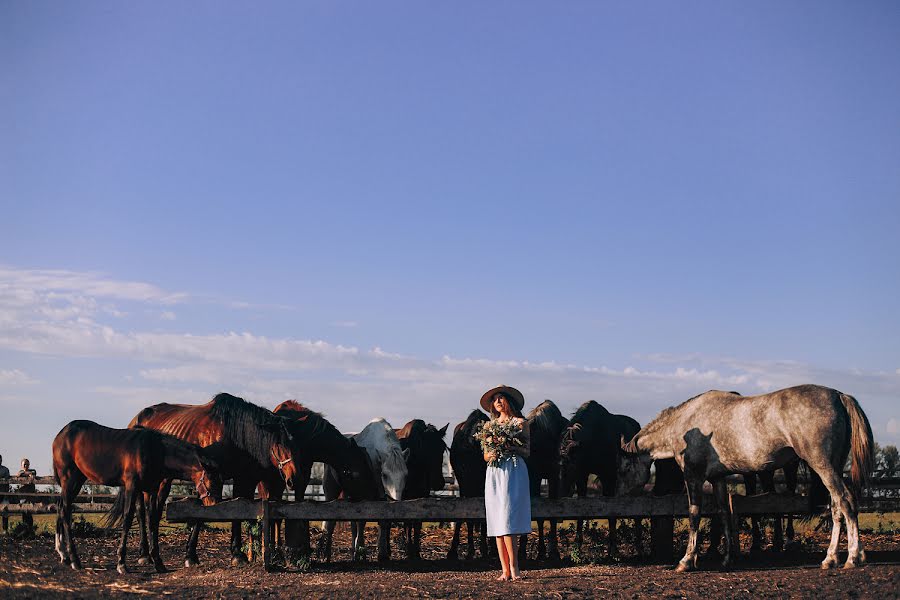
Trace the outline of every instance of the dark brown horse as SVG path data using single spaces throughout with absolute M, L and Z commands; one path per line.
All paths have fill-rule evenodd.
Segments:
M 296 440 L 289 430 L 289 421 L 266 409 L 229 394 L 221 393 L 204 405 L 181 405 L 162 403 L 144 409 L 130 422 L 129 427 L 139 426 L 160 431 L 208 449 L 222 466 L 222 478 L 233 478 L 233 497 L 253 499 L 258 482 L 265 481 L 270 487 L 280 481 L 293 489 L 299 463 L 303 458 L 298 450 Z M 233 564 L 246 563 L 246 556 L 241 552 L 241 521 L 233 521 L 230 549 Z M 185 566 L 199 565 L 196 548 L 200 527 L 195 523 L 188 542 Z M 170 482 L 160 494 L 160 504 L 164 503 L 169 491 Z M 142 526 L 142 559 L 146 551 L 146 542 Z
M 588 477 L 592 474 L 597 475 L 601 486 L 601 493 L 607 497 L 615 495 L 618 459 L 620 454 L 622 436 L 628 439 L 640 429 L 640 425 L 631 417 L 609 413 L 603 406 L 592 400 L 583 404 L 572 417 L 571 424 L 563 433 L 560 439 L 559 454 L 560 495 L 569 497 L 575 487 L 579 497 L 586 497 Z M 608 550 L 611 556 L 616 552 L 616 518 L 609 518 Z M 582 542 L 582 520 L 577 520 L 576 543 L 579 547 Z
M 530 495 L 535 498 L 540 496 L 542 480 L 548 480 L 548 497 L 552 499 L 559 498 L 560 470 L 560 439 L 570 424 L 552 401 L 546 400 L 528 413 L 527 420 L 530 430 L 530 455 L 525 459 L 528 466 L 530 485 Z M 559 560 L 557 540 L 557 521 L 550 519 L 549 524 L 549 539 L 546 548 L 544 540 L 544 520 L 537 520 L 538 535 L 538 559 L 544 559 L 549 554 L 550 559 Z M 527 536 L 520 536 L 519 559 L 525 558 L 527 546 Z
M 449 426 L 449 423 L 440 429 L 419 419 L 414 419 L 396 432 L 404 451 L 409 450 L 407 462 L 408 472 L 403 499 L 427 498 L 432 491 L 444 490 L 443 460 L 447 447 L 443 439 Z M 420 558 L 421 521 L 404 523 L 407 557 L 416 560 Z
M 473 436 L 484 422 L 489 421 L 489 417 L 482 411 L 474 409 L 464 422 L 458 424 L 455 428 L 449 452 L 450 463 L 456 479 L 460 497 L 483 497 L 485 488 L 486 466 L 480 444 Z M 480 530 L 480 551 L 483 558 L 487 556 L 488 549 L 485 520 L 465 520 L 468 531 L 468 543 L 466 557 L 469 561 L 474 558 L 475 552 L 473 530 L 477 523 Z M 463 521 L 455 521 L 451 546 L 448 552 L 448 559 L 454 560 L 458 559 L 458 550 L 460 542 L 460 531 Z
M 346 495 L 352 501 L 376 499 L 378 492 L 378 482 L 372 470 L 366 451 L 358 446 L 355 441 L 346 437 L 321 414 L 310 409 L 294 400 L 288 400 L 275 407 L 274 413 L 291 421 L 290 428 L 301 454 L 298 466 L 298 479 L 295 497 L 296 501 L 302 501 L 311 476 L 313 462 L 321 462 L 333 468 Z M 302 556 L 310 555 L 309 526 L 307 521 L 288 521 L 286 527 L 287 544 L 290 550 Z M 265 492 L 269 497 L 280 499 L 284 490 L 284 484 L 270 478 Z
M 121 486 L 118 498 L 108 518 L 109 523 L 123 522 L 123 530 L 118 554 L 117 571 L 125 574 L 126 543 L 134 512 L 136 499 L 143 493 L 147 494 L 152 548 L 150 553 L 157 572 L 165 571 L 158 548 L 158 528 L 162 506 L 159 496 L 167 481 L 176 478 L 194 481 L 202 503 L 209 505 L 216 503 L 211 491 L 222 489 L 217 462 L 200 447 L 150 429 L 112 429 L 87 420 L 77 420 L 69 423 L 57 435 L 52 445 L 54 474 L 61 488 L 57 511 L 56 548 L 62 562 L 71 564 L 73 570 L 81 568 L 71 529 L 72 504 L 86 480 L 102 485 Z

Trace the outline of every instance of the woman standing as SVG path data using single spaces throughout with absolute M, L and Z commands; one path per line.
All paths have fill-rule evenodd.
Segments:
M 517 535 L 527 535 L 531 530 L 531 514 L 528 470 L 524 460 L 516 460 L 515 455 L 524 459 L 530 453 L 530 442 L 528 425 L 521 412 L 524 405 L 524 396 L 517 389 L 507 386 L 499 386 L 488 391 L 481 397 L 480 406 L 491 414 L 492 419 L 504 423 L 511 421 L 521 428 L 520 444 L 513 444 L 506 448 L 500 458 L 490 451 L 485 451 L 484 458 L 488 463 L 485 486 L 485 499 L 488 536 L 495 537 L 502 566 L 502 573 L 497 579 L 501 581 L 519 579 L 523 577 L 519 569 L 517 553 Z

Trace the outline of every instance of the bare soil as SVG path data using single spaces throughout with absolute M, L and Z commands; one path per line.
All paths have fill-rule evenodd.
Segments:
M 766 551 L 751 558 L 746 552 L 750 537 L 742 535 L 745 554 L 733 571 L 722 571 L 711 559 L 701 562 L 701 572 L 677 575 L 670 564 L 655 565 L 635 557 L 633 545 L 622 542 L 621 558 L 611 559 L 606 555 L 605 528 L 590 529 L 581 553 L 573 552 L 571 529 L 562 530 L 561 551 L 565 558 L 557 563 L 530 560 L 524 564 L 526 579 L 515 582 L 495 582 L 500 562 L 495 558 L 451 561 L 446 559 L 452 529 L 434 527 L 426 530 L 422 548 L 424 561 L 406 562 L 401 535 L 396 527 L 392 539 L 394 560 L 386 563 L 350 561 L 348 530 L 340 528 L 336 534 L 334 559 L 331 563 L 289 564 L 281 572 L 267 573 L 259 562 L 231 568 L 227 550 L 229 534 L 219 529 L 202 532 L 200 548 L 201 567 L 188 569 L 181 566 L 187 535 L 183 527 L 168 527 L 161 536 L 162 556 L 171 572 L 157 575 L 150 566 L 138 566 L 136 534 L 129 539 L 129 573 L 121 577 L 115 570 L 116 532 L 88 529 L 86 536 L 76 539 L 85 569 L 77 573 L 58 562 L 53 538 L 48 532 L 26 541 L 0 535 L 0 598 L 61 598 L 174 596 L 180 598 L 270 598 L 421 597 L 570 597 L 748 598 L 847 597 L 858 598 L 900 598 L 900 534 L 863 534 L 869 563 L 860 569 L 823 571 L 818 568 L 828 541 L 826 533 L 806 532 L 793 550 L 785 553 Z M 375 556 L 375 528 L 368 531 L 369 556 Z M 319 534 L 314 530 L 314 545 Z

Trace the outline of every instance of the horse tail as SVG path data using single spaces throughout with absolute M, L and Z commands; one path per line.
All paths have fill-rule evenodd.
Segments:
M 119 491 L 111 508 L 102 519 L 101 526 L 107 528 L 114 528 L 119 526 L 124 522 L 125 500 L 125 487 L 120 485 Z
M 851 461 L 851 479 L 854 490 L 858 496 L 863 486 L 868 485 L 871 473 L 874 468 L 874 441 L 872 431 L 868 419 L 855 398 L 849 395 L 840 393 L 841 400 L 848 414 L 851 434 L 850 446 Z

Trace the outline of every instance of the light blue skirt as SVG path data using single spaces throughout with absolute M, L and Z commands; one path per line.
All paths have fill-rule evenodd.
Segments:
M 531 514 L 529 476 L 525 460 L 518 456 L 515 465 L 511 458 L 504 459 L 498 467 L 487 466 L 485 486 L 485 502 L 487 525 L 487 535 L 493 537 L 516 534 L 527 534 L 531 532 Z

